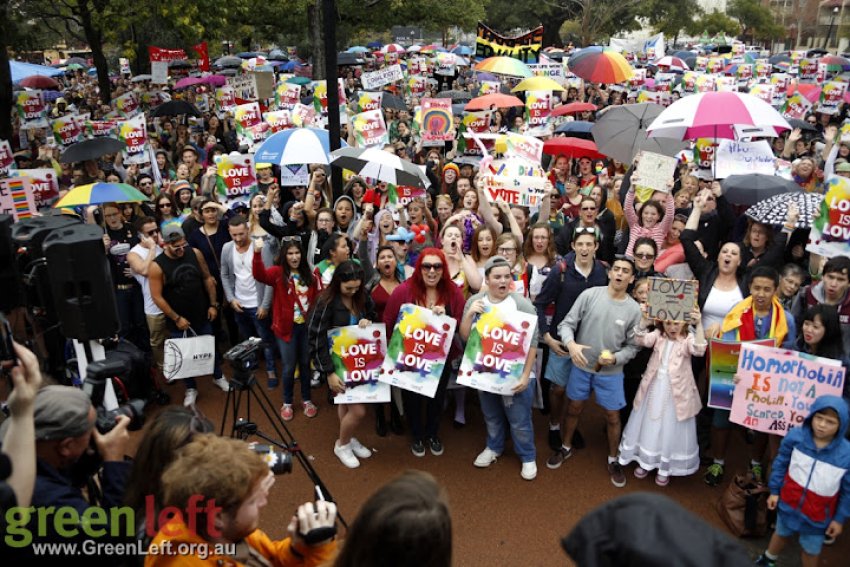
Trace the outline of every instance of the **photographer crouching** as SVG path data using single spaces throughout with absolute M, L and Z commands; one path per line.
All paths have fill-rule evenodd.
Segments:
M 259 528 L 260 511 L 267 503 L 267 497 L 275 478 L 264 458 L 239 440 L 201 433 L 184 447 L 164 472 L 161 478 L 165 511 L 179 512 L 162 524 L 147 551 L 144 567 L 156 567 L 201 565 L 256 566 L 276 565 L 282 567 L 323 564 L 332 558 L 336 549 L 335 535 L 336 507 L 334 503 L 322 501 L 301 505 L 291 519 L 288 529 L 290 537 L 275 542 Z

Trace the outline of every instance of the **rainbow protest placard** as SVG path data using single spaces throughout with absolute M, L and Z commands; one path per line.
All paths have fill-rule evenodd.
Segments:
M 334 404 L 365 403 L 381 403 L 390 401 L 390 385 L 379 380 L 386 351 L 385 324 L 372 324 L 362 328 L 357 325 L 336 328 L 328 331 L 328 341 L 335 374 L 345 383 L 345 393 L 335 395 Z
M 383 382 L 432 398 L 435 394 L 448 356 L 457 323 L 454 318 L 443 315 L 437 315 L 431 310 L 411 304 L 402 304 L 390 341 L 382 367 L 383 371 L 379 379 Z
M 47 121 L 48 109 L 44 101 L 43 92 L 39 90 L 33 91 L 21 91 L 17 93 L 16 104 L 18 117 L 23 128 L 41 128 L 48 127 L 48 119 Z
M 536 316 L 520 312 L 515 309 L 500 304 L 496 305 L 487 304 L 484 313 L 478 316 L 471 329 L 457 376 L 457 383 L 484 391 L 502 395 L 512 395 L 512 389 L 519 381 L 523 371 L 537 323 Z
M 382 111 L 379 109 L 359 113 L 353 117 L 352 122 L 353 132 L 357 147 L 365 148 L 369 147 L 382 146 L 389 143 L 389 135 L 385 123 Z
M 249 197 L 258 188 L 254 170 L 252 155 L 239 154 L 235 152 L 229 155 L 216 156 L 217 178 L 217 191 L 222 200 L 229 204 L 235 201 L 247 201 Z
M 31 218 L 36 210 L 36 205 L 32 192 L 29 178 L 23 177 L 16 177 L 14 178 L 0 179 L 0 213 L 11 214 L 18 221 Z
M 814 220 L 810 229 L 809 238 L 806 250 L 829 258 L 841 255 L 850 255 L 850 181 L 844 177 L 834 176 L 825 181 L 826 193 L 822 202 L 819 216 Z
M 709 346 L 710 350 L 708 407 L 729 410 L 732 406 L 732 400 L 734 389 L 734 375 L 737 370 L 739 353 L 744 342 L 732 341 L 724 341 L 716 339 L 712 339 Z M 752 343 L 767 346 L 773 346 L 774 339 L 767 339 L 758 341 L 752 341 Z
M 453 117 L 450 99 L 438 99 L 424 98 L 421 103 L 420 125 L 421 135 L 423 142 L 442 142 L 452 140 L 454 136 Z
M 123 151 L 124 162 L 132 164 L 141 164 L 149 161 L 148 140 L 144 113 L 140 114 L 129 120 L 120 123 L 119 130 L 119 139 L 125 143 L 126 147 Z

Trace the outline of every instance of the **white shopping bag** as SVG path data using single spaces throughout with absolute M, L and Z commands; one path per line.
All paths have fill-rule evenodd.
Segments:
M 196 335 L 190 327 L 193 336 L 187 336 L 187 331 L 182 338 L 166 339 L 164 347 L 164 353 L 163 374 L 168 381 L 209 375 L 213 373 L 215 358 L 215 339 L 213 335 Z

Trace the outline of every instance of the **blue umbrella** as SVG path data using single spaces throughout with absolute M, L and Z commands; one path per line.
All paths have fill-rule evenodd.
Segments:
M 47 66 L 33 64 L 16 61 L 9 61 L 10 71 L 11 69 L 12 82 L 17 82 L 29 76 L 39 75 L 51 77 L 64 74 L 63 71 Z
M 591 131 L 594 123 L 587 121 L 569 121 L 559 125 L 555 131 L 556 133 L 565 134 L 569 137 L 576 137 L 588 139 L 593 139 Z
M 284 71 L 291 71 L 295 70 L 297 66 L 300 66 L 295 61 L 291 60 L 286 62 L 280 66 L 280 69 Z
M 383 43 L 379 41 L 375 41 L 368 43 L 367 46 L 370 49 L 379 49 L 383 47 Z
M 244 59 L 248 59 L 255 58 L 261 55 L 257 52 L 252 52 L 248 51 L 250 52 L 241 52 L 236 54 L 237 57 Z
M 366 47 L 362 46 L 353 46 L 348 49 L 347 52 L 352 53 L 362 53 L 367 52 L 370 50 Z
M 297 128 L 282 131 L 274 134 L 265 140 L 256 151 L 254 158 L 255 162 L 288 165 L 316 163 L 328 164 L 330 160 L 330 153 L 329 134 L 327 130 L 312 128 Z M 347 147 L 346 143 L 341 140 L 341 147 Z
M 457 55 L 468 56 L 474 53 L 470 47 L 463 45 L 459 45 L 450 52 Z
M 62 97 L 63 93 L 59 91 L 51 90 L 42 91 L 42 95 L 45 101 L 50 102 Z

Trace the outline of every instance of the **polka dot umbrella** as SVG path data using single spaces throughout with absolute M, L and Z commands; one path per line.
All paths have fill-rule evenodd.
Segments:
M 757 222 L 772 225 L 779 225 L 784 224 L 789 204 L 793 202 L 797 205 L 799 213 L 797 228 L 810 228 L 815 218 L 815 212 L 819 210 L 824 196 L 817 193 L 808 193 L 800 191 L 780 194 L 761 201 L 749 208 L 745 215 Z

